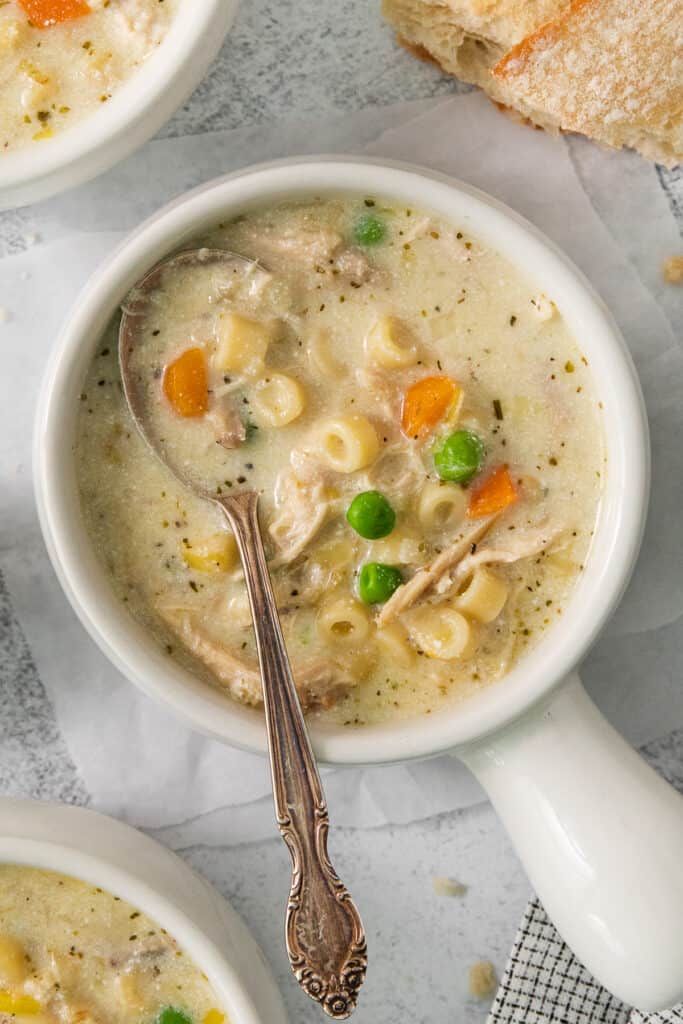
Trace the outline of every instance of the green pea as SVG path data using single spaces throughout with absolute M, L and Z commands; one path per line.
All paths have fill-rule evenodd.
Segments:
M 441 479 L 451 481 L 462 484 L 466 484 L 480 468 L 485 454 L 485 447 L 478 435 L 466 430 L 458 430 L 447 437 L 435 446 L 432 453 L 436 472 Z
M 157 1017 L 156 1024 L 193 1024 L 192 1019 L 185 1011 L 171 1006 L 167 1006 L 160 1011 Z
M 354 226 L 354 236 L 357 243 L 362 246 L 373 246 L 378 244 L 383 241 L 386 233 L 386 227 L 383 221 L 371 214 L 365 214 L 358 219 Z
M 396 567 L 376 562 L 367 562 L 361 569 L 359 577 L 359 591 L 362 601 L 368 604 L 384 603 L 403 582 L 401 571 Z
M 359 493 L 352 501 L 347 511 L 346 516 L 347 521 L 358 534 L 365 539 L 378 539 L 386 536 L 393 530 L 396 519 L 395 512 L 386 498 L 381 492 L 374 490 Z

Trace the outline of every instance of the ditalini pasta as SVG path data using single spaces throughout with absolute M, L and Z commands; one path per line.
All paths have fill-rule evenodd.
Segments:
M 458 610 L 479 622 L 486 623 L 494 621 L 500 614 L 506 602 L 509 591 L 509 583 L 483 566 L 475 569 L 455 603 Z
M 251 409 L 256 425 L 260 427 L 283 427 L 296 419 L 303 413 L 305 405 L 305 396 L 302 386 L 296 379 L 281 373 L 271 373 L 258 381 L 254 387 L 251 397 Z
M 454 484 L 432 481 L 426 481 L 418 497 L 417 506 L 417 513 L 421 529 L 426 533 L 431 533 L 442 531 L 449 526 L 454 527 L 465 519 L 467 504 L 467 496 L 465 491 L 460 487 Z
M 87 115 L 96 114 L 122 84 L 133 75 L 162 42 L 178 7 L 177 0 L 18 0 L 3 0 L 0 9 L 0 153 L 30 145 L 42 145 L 54 135 L 68 128 Z
M 318 428 L 319 432 L 318 451 L 321 461 L 331 469 L 339 473 L 349 474 L 364 469 L 375 460 L 379 451 L 379 444 L 376 431 L 369 419 L 365 416 L 354 414 L 323 421 Z
M 394 317 L 387 315 L 383 315 L 372 325 L 365 338 L 365 354 L 370 364 L 391 369 L 403 368 L 415 364 L 418 359 L 417 349 L 411 338 L 409 328 Z
M 174 938 L 140 911 L 100 888 L 54 872 L 7 864 L 0 866 L 0 1010 L 3 1020 L 40 1024 L 53 1021 L 86 1022 L 111 1021 L 123 1024 L 229 1024 L 204 974 L 187 957 Z
M 195 242 L 207 247 L 207 260 L 177 264 L 164 273 L 145 340 L 134 355 L 152 422 L 174 454 L 217 496 L 249 487 L 260 491 L 261 520 L 284 632 L 299 692 L 308 714 L 351 726 L 435 712 L 498 680 L 562 614 L 590 547 L 605 472 L 600 409 L 587 363 L 556 305 L 517 269 L 458 225 L 373 195 L 284 204 L 243 214 Z M 233 698 L 258 707 L 261 694 L 248 608 L 234 540 L 217 507 L 185 490 L 153 456 L 135 431 L 121 393 L 115 321 L 102 339 L 82 390 L 76 455 L 85 521 L 118 596 L 173 657 Z M 256 261 L 245 269 L 224 269 L 208 256 L 216 248 L 240 253 Z

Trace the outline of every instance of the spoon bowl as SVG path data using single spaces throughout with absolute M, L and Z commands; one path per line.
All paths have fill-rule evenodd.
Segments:
M 180 460 L 149 415 L 149 401 L 159 396 L 149 394 L 149 382 L 133 364 L 135 354 L 139 351 L 141 339 L 146 332 L 153 334 L 154 313 L 158 307 L 157 294 L 166 276 L 182 268 L 203 267 L 216 267 L 223 275 L 246 276 L 265 271 L 258 262 L 230 251 L 209 248 L 181 251 L 155 265 L 138 283 L 129 295 L 124 305 L 119 331 L 119 363 L 124 392 L 132 417 L 139 432 L 153 452 L 185 487 L 213 501 L 216 495 L 193 470 L 193 466 L 185 460 Z

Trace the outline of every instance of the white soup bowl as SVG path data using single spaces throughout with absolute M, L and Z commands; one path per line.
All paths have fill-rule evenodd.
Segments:
M 559 623 L 498 683 L 445 711 L 407 721 L 356 729 L 312 726 L 312 738 L 319 759 L 337 765 L 390 763 L 455 751 L 477 775 L 507 826 L 531 880 L 562 935 L 591 972 L 623 1001 L 648 1009 L 670 1005 L 683 998 L 683 800 L 638 758 L 602 717 L 581 686 L 574 671 L 621 598 L 639 549 L 649 490 L 649 447 L 644 405 L 633 364 L 612 317 L 577 268 L 546 238 L 512 211 L 467 185 L 409 166 L 354 159 L 314 158 L 260 166 L 211 182 L 163 208 L 128 237 L 86 284 L 56 344 L 40 401 L 35 440 L 35 478 L 40 516 L 51 559 L 74 609 L 98 644 L 129 679 L 179 714 L 190 726 L 232 745 L 263 752 L 267 744 L 262 716 L 233 702 L 170 659 L 116 599 L 86 531 L 80 512 L 73 453 L 80 390 L 99 337 L 129 290 L 152 264 L 224 219 L 278 200 L 341 194 L 380 195 L 435 212 L 506 256 L 555 303 L 589 362 L 602 405 L 607 467 L 597 528 L 585 569 Z
M 169 933 L 193 962 L 206 975 L 230 1024 L 287 1024 L 285 1009 L 264 957 L 241 919 L 220 894 L 169 850 L 134 829 L 108 817 L 86 809 L 36 801 L 0 798 L 0 863 L 52 870 L 94 885 L 129 902 Z

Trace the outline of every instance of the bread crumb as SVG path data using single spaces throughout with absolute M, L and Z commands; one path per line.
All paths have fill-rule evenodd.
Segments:
M 683 283 L 683 256 L 674 256 L 669 258 L 663 263 L 662 273 L 665 281 L 669 283 L 676 284 Z
M 0 307 L 0 323 L 4 323 L 10 320 L 10 316 L 9 310 L 4 307 Z
M 467 891 L 467 886 L 449 877 L 444 877 L 436 876 L 432 878 L 432 883 L 434 891 L 438 896 L 453 898 L 458 898 L 464 896 Z
M 469 978 L 469 991 L 472 996 L 482 1000 L 491 998 L 495 993 L 498 983 L 493 964 L 489 961 L 479 961 L 470 967 Z
M 31 246 L 35 244 L 41 240 L 40 234 L 34 232 L 24 233 L 24 240 L 27 246 Z

